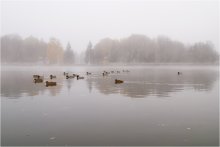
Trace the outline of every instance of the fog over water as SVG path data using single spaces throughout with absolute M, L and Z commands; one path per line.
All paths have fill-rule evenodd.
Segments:
M 9 146 L 14 146 L 18 145 L 23 146 L 50 146 L 48 145 L 58 146 L 71 145 L 69 146 L 87 145 L 102 146 L 106 145 L 121 146 L 135 146 L 139 145 L 144 146 L 215 146 L 219 145 L 219 85 L 218 68 L 215 66 L 211 67 L 197 66 L 160 66 L 112 67 L 108 66 L 50 67 L 26 67 L 18 66 L 16 67 L 4 67 L 1 72 L 2 76 L 1 98 L 2 105 L 1 109 L 2 127 L 2 145 Z M 45 81 L 57 81 L 57 86 L 52 86 L 46 87 L 44 83 L 33 83 L 32 74 L 39 74 L 44 75 Z M 67 79 L 63 74 L 64 71 L 70 73 L 76 73 L 86 78 L 81 80 L 73 79 Z M 111 71 L 121 71 L 121 73 L 113 73 L 106 76 L 102 76 L 102 70 Z M 123 80 L 124 84 L 115 84 L 115 78 Z M 50 74 L 57 75 L 55 79 L 49 79 Z M 90 75 L 86 75 L 86 70 L 93 73 Z M 127 69 L 131 72 L 122 72 L 122 69 Z M 181 71 L 183 75 L 178 75 L 176 71 Z
M 219 0 L 213 0 L 69 0 L 1 0 L 1 69 L 1 145 L 8 146 L 131 146 L 219 146 L 219 32 Z
M 132 34 L 142 34 L 152 38 L 162 35 L 170 37 L 171 39 L 178 40 L 186 44 L 191 44 L 202 41 L 212 41 L 217 51 L 219 48 L 219 17 L 218 13 L 219 8 L 219 4 L 218 0 L 185 1 L 186 0 L 171 1 L 167 0 L 163 1 L 121 0 L 108 0 L 104 1 L 96 0 L 71 1 L 67 0 L 35 0 L 27 1 L 23 0 L 13 1 L 5 1 L 1 1 L 1 15 L 2 35 L 11 34 L 15 33 L 25 37 L 32 35 L 40 39 L 41 38 L 48 42 L 50 37 L 56 37 L 60 40 L 64 48 L 69 40 L 74 51 L 78 53 L 85 50 L 89 41 L 90 41 L 94 44 L 98 43 L 101 39 L 108 37 L 115 39 L 118 39 L 130 36 Z

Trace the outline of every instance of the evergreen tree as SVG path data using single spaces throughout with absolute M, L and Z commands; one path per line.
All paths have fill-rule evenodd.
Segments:
M 69 42 L 68 43 L 66 49 L 64 53 L 64 63 L 67 64 L 73 64 L 74 62 L 75 57 L 74 54 L 73 49 L 72 51 L 71 46 Z
M 90 42 L 89 41 L 86 52 L 85 53 L 85 62 L 88 64 L 93 63 L 93 56 L 92 43 Z

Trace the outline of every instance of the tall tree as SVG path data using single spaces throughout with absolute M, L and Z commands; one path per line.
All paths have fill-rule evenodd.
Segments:
M 66 49 L 64 53 L 64 63 L 67 64 L 73 64 L 75 59 L 75 56 L 73 50 L 72 51 L 71 46 L 69 42 L 68 43 Z
M 93 63 L 93 56 L 92 43 L 89 41 L 85 54 L 85 62 L 88 64 Z
M 58 40 L 55 38 L 51 38 L 48 44 L 47 49 L 47 58 L 49 63 L 52 64 L 59 64 L 63 62 L 63 49 L 59 41 L 60 40 Z
M 23 60 L 24 59 L 22 55 L 23 49 L 23 42 L 22 38 L 18 35 L 14 34 L 10 34 L 12 35 L 8 35 L 1 37 L 1 60 L 4 62 L 18 62 Z

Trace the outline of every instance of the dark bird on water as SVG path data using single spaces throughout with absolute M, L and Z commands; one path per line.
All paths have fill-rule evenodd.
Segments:
M 39 78 L 38 79 L 34 79 L 34 83 L 42 83 L 43 81 L 43 79 Z
M 67 75 L 69 74 L 66 72 L 63 73 L 65 77 Z
M 52 82 L 46 81 L 46 85 L 47 87 L 50 86 L 56 86 L 56 82 Z
M 82 79 L 84 79 L 84 77 L 79 77 L 81 76 L 77 75 L 77 80 Z
M 116 79 L 115 80 L 115 84 L 120 84 L 124 82 L 124 81 Z
M 54 75 L 50 75 L 50 79 L 56 78 L 56 76 Z
M 77 75 L 74 74 L 72 75 L 66 75 L 66 79 L 69 79 L 70 77 L 70 79 L 75 77 Z

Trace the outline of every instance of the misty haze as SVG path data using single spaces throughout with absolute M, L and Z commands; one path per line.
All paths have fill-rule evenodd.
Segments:
M 166 0 L 162 1 L 120 0 L 89 1 L 85 0 L 80 1 L 56 0 L 10 1 L 2 0 L 1 5 L 1 115 L 1 146 L 8 146 L 153 146 L 219 146 L 219 18 L 218 14 L 219 8 L 219 1 L 215 0 L 187 1 L 172 1 Z

